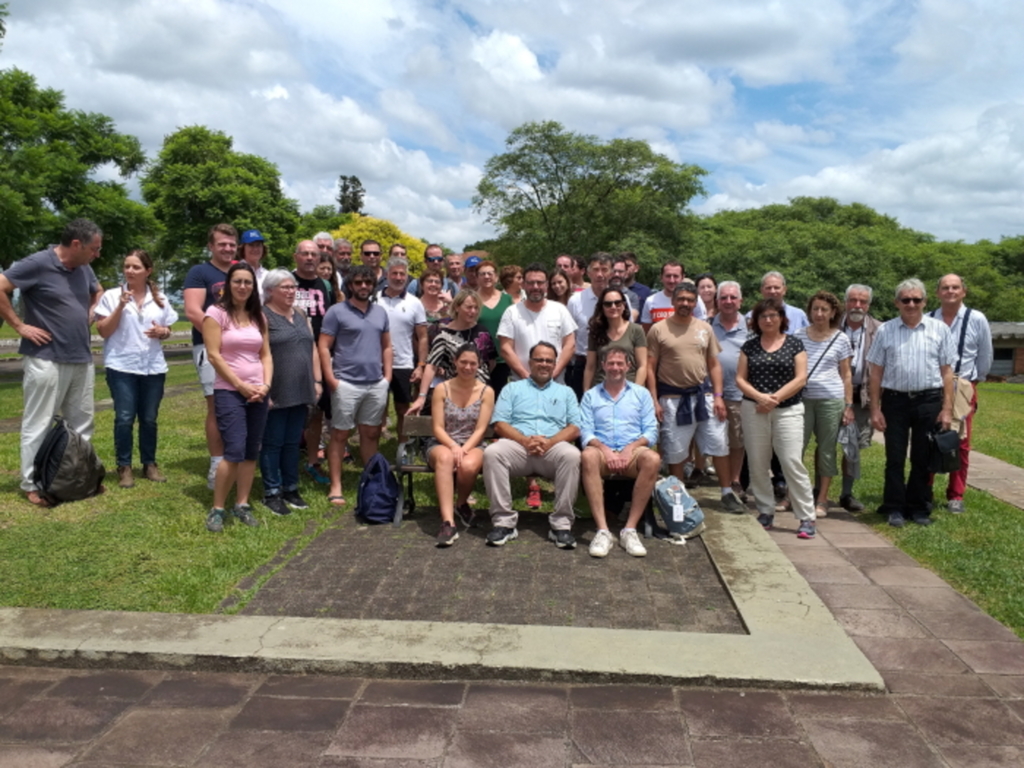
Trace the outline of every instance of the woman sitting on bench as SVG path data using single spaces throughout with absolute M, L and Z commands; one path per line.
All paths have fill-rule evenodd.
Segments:
M 481 362 L 479 349 L 471 342 L 458 347 L 454 357 L 456 375 L 434 388 L 432 399 L 433 438 L 429 440 L 426 450 L 427 463 L 435 471 L 435 483 L 442 521 L 437 541 L 439 547 L 451 546 L 458 537 L 454 516 L 456 507 L 453 503 L 453 494 L 457 492 L 457 509 L 461 520 L 466 527 L 470 527 L 475 514 L 468 502 L 476 477 L 481 470 L 483 459 L 482 441 L 491 419 L 495 403 L 493 390 L 477 378 Z

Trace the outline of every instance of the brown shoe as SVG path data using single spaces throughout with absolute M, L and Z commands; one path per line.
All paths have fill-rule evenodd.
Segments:
M 124 488 L 130 488 L 134 487 L 134 478 L 131 466 L 118 466 L 117 471 L 119 479 L 119 487 Z
M 167 481 L 167 479 L 160 471 L 156 463 L 143 465 L 143 476 L 148 480 L 155 482 L 162 483 Z

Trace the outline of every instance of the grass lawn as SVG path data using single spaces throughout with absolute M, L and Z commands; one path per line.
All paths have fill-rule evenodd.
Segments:
M 972 449 L 1024 468 L 1024 385 L 997 383 L 984 383 L 979 386 L 979 409 L 975 417 L 972 435 Z

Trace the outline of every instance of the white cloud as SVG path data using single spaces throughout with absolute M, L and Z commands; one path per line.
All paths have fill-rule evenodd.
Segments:
M 770 144 L 828 144 L 834 139 L 834 134 L 828 131 L 804 128 L 804 126 L 785 124 L 777 120 L 758 122 L 754 124 L 754 133 L 763 141 Z

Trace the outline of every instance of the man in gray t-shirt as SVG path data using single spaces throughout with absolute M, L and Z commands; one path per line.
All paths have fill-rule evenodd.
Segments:
M 66 419 L 70 427 L 87 439 L 91 438 L 94 425 L 94 370 L 90 345 L 92 313 L 103 293 L 89 264 L 100 254 L 103 233 L 93 222 L 77 218 L 65 227 L 59 244 L 15 262 L 0 278 L 0 315 L 22 338 L 19 351 L 23 356 L 23 410 L 21 440 L 21 486 L 31 503 L 45 507 L 45 502 L 38 494 L 34 474 L 34 459 L 53 417 L 59 413 Z M 23 321 L 14 311 L 10 296 L 20 288 L 25 316 Z

